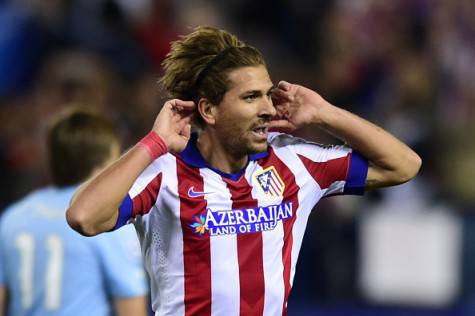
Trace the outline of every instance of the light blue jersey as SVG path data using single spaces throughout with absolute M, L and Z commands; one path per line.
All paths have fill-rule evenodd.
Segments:
M 75 188 L 60 189 L 49 187 L 32 193 L 19 202 L 8 208 L 0 220 L 0 284 L 9 290 L 9 315 L 19 316 L 23 315 L 88 316 L 111 315 L 112 311 L 111 299 L 146 295 L 147 287 L 140 252 L 140 247 L 133 226 L 129 225 L 115 232 L 102 234 L 94 237 L 83 237 L 69 227 L 66 221 L 65 212 Z

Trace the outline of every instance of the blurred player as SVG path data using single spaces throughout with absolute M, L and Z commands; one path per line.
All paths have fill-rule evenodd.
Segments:
M 69 224 L 84 235 L 92 235 L 118 228 L 128 222 L 133 222 L 140 238 L 146 266 L 152 282 L 152 306 L 158 315 L 285 315 L 299 251 L 310 211 L 321 198 L 336 194 L 361 194 L 367 189 L 400 184 L 415 176 L 421 164 L 419 156 L 389 133 L 357 116 L 330 104 L 311 89 L 281 81 L 275 89 L 269 76 L 262 56 L 258 50 L 243 43 L 227 32 L 211 28 L 199 28 L 174 43 L 164 63 L 165 73 L 161 81 L 173 100 L 166 102 L 159 114 L 150 133 L 117 161 L 79 189 L 67 213 Z M 323 146 L 280 133 L 269 133 L 270 128 L 290 130 L 309 124 L 333 134 L 348 145 Z M 198 133 L 190 134 L 190 123 L 194 114 L 200 129 Z
M 141 316 L 146 315 L 146 301 L 147 287 L 142 264 L 137 237 L 133 228 L 105 234 L 92 238 L 83 237 L 71 229 L 66 222 L 65 213 L 77 184 L 106 166 L 110 161 L 117 158 L 120 150 L 118 136 L 110 123 L 99 116 L 78 108 L 73 108 L 63 113 L 52 124 L 48 132 L 48 154 L 54 185 L 33 192 L 7 209 L 0 220 L 0 315 L 18 316 L 23 315 L 107 316 L 114 312 L 120 316 L 136 315 Z

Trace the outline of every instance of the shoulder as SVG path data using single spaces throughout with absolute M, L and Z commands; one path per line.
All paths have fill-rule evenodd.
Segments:
M 268 140 L 268 144 L 275 149 L 280 148 L 287 147 L 291 148 L 292 147 L 315 147 L 321 149 L 326 149 L 331 148 L 335 145 L 327 145 L 310 141 L 305 139 L 288 134 L 282 133 L 273 132 L 269 133 Z
M 31 221 L 33 215 L 44 214 L 54 214 L 55 217 L 62 216 L 70 200 L 74 193 L 76 186 L 73 186 L 65 188 L 57 188 L 53 186 L 43 187 L 28 194 L 21 199 L 7 207 L 0 218 L 1 224 L 8 223 L 12 224 L 20 223 L 24 223 L 27 221 Z
M 112 259 L 118 256 L 129 261 L 141 261 L 140 245 L 134 225 L 125 225 L 116 230 L 97 235 L 91 241 L 93 246 L 108 263 L 110 265 L 121 264 Z M 107 260 L 108 258 L 112 260 Z
M 18 215 L 30 208 L 35 202 L 43 196 L 47 195 L 48 190 L 46 187 L 45 189 L 41 189 L 31 192 L 21 199 L 13 203 L 6 208 L 3 212 L 0 219 L 2 224 L 10 221 L 15 219 Z
M 306 142 L 304 139 L 296 137 L 293 136 L 288 134 L 275 132 L 271 132 L 268 136 L 268 144 L 276 148 L 290 146 Z
M 169 152 L 159 157 L 150 163 L 150 165 L 144 170 L 143 174 L 156 174 L 162 171 L 170 162 L 174 162 L 176 160 L 176 156 Z
M 147 166 L 137 179 L 138 182 L 146 184 L 151 181 L 150 180 L 154 178 L 164 170 L 170 162 L 175 160 L 176 159 L 174 155 L 170 153 L 166 153 L 153 161 Z
M 343 144 L 323 144 L 310 141 L 284 133 L 271 133 L 268 138 L 269 146 L 277 153 L 287 153 L 291 155 L 310 159 L 313 161 L 324 161 L 347 156 L 352 152 L 351 148 Z

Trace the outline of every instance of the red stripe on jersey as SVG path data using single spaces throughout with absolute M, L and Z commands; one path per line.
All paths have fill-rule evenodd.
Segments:
M 263 242 L 261 232 L 237 234 L 237 245 L 239 269 L 240 287 L 240 315 L 262 315 L 264 307 L 264 293 L 265 289 L 264 284 L 263 255 Z M 258 206 L 257 200 L 253 199 L 251 194 L 252 188 L 246 180 L 245 177 L 241 177 L 236 183 L 223 177 L 227 185 L 232 197 L 232 209 L 254 208 Z
M 149 182 L 145 188 L 136 196 L 132 200 L 133 205 L 132 214 L 132 218 L 140 214 L 141 215 L 147 214 L 150 210 L 152 206 L 156 203 L 157 198 L 160 188 L 162 179 L 162 175 L 160 172 L 153 180 Z
M 305 166 L 308 171 L 319 185 L 321 189 L 325 189 L 329 187 L 333 182 L 338 181 L 342 181 L 346 180 L 349 171 L 349 167 L 351 159 L 351 152 L 347 156 L 339 158 L 329 160 L 325 162 L 315 162 L 301 155 L 299 157 Z
M 184 284 L 184 293 L 185 315 L 211 315 L 211 271 L 210 238 L 207 231 L 202 235 L 195 233 L 195 229 L 189 226 L 197 222 L 200 216 L 206 212 L 207 203 L 203 196 L 193 197 L 188 196 L 188 189 L 194 186 L 194 190 L 202 192 L 204 187 L 203 180 L 198 169 L 187 165 L 177 157 L 178 192 L 180 199 L 180 218 L 183 236 Z
M 283 203 L 292 202 L 294 212 L 292 217 L 283 221 L 284 237 L 284 243 L 282 251 L 284 285 L 285 293 L 284 291 L 283 315 L 287 315 L 287 304 L 291 289 L 290 279 L 291 275 L 292 257 L 293 237 L 292 233 L 294 224 L 297 217 L 296 211 L 299 205 L 298 197 L 298 193 L 300 189 L 296 183 L 294 175 L 288 167 L 280 160 L 271 147 L 269 147 L 269 156 L 258 163 L 264 168 L 274 166 L 281 177 L 286 186 L 283 195 Z

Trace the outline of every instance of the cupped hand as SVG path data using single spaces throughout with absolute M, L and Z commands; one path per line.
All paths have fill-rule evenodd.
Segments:
M 161 136 L 167 145 L 169 151 L 177 153 L 183 151 L 187 144 L 190 138 L 191 128 L 191 121 L 196 107 L 193 101 L 185 101 L 177 99 L 173 99 L 168 101 L 164 104 L 157 117 L 153 126 L 153 130 L 160 136 Z
M 325 100 L 316 92 L 303 86 L 289 83 L 285 81 L 280 81 L 277 87 L 273 90 L 272 94 L 273 102 L 277 112 L 277 114 L 270 123 L 270 129 L 287 132 L 292 131 L 305 125 L 315 123 L 318 117 L 319 108 L 325 104 Z

